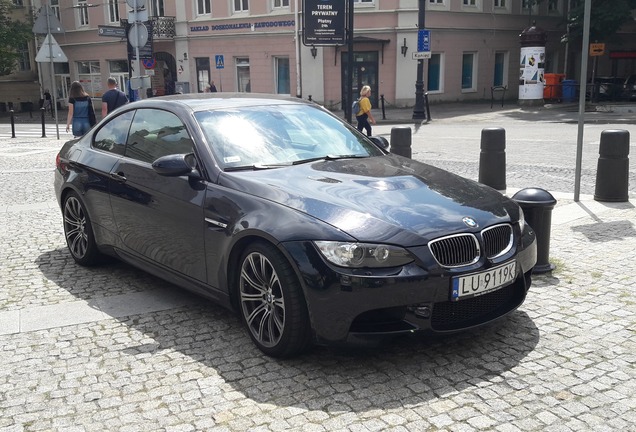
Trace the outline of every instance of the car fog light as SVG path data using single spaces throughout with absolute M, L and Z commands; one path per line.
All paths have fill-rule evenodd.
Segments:
M 420 305 L 413 307 L 413 311 L 417 317 L 421 318 L 425 318 L 427 319 L 431 317 L 431 310 L 430 306 L 426 305 Z

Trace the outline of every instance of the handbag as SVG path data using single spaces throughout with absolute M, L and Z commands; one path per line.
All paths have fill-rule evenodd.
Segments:
M 93 126 L 96 124 L 96 117 L 93 105 L 92 100 L 93 99 L 89 98 L 89 106 L 88 110 L 89 118 L 89 123 L 92 127 Z

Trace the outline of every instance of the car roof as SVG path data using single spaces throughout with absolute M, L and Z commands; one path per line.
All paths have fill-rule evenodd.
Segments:
M 177 108 L 181 109 L 188 108 L 193 111 L 199 111 L 215 109 L 245 107 L 252 106 L 302 104 L 314 104 L 299 98 L 269 94 L 249 93 L 195 93 L 193 94 L 181 94 L 149 98 L 134 102 L 136 107 Z

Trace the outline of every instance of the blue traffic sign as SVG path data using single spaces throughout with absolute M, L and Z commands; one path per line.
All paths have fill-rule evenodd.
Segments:
M 418 31 L 418 46 L 417 51 L 420 52 L 424 52 L 431 51 L 430 44 L 430 30 L 423 29 Z
M 222 55 L 215 55 L 215 59 L 216 69 L 224 69 L 224 56 Z

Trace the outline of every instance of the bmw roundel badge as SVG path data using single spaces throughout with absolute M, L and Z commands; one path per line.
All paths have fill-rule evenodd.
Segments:
M 478 226 L 477 222 L 472 218 L 470 217 L 464 217 L 462 220 L 465 224 L 466 225 L 471 228 L 474 228 Z

